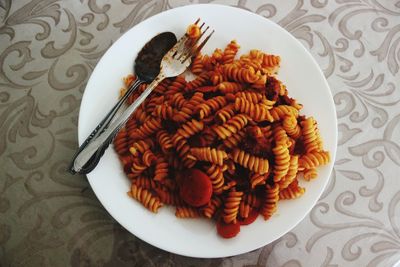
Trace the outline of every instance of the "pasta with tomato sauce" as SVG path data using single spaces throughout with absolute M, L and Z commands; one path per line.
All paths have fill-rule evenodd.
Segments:
M 288 95 L 288 88 L 276 77 L 282 60 L 279 56 L 265 53 L 259 50 L 252 50 L 247 54 L 239 55 L 240 45 L 235 41 L 230 41 L 224 49 L 217 49 L 210 55 L 198 55 L 193 58 L 190 69 L 196 78 L 190 82 L 183 75 L 165 80 L 156 87 L 146 100 L 134 113 L 114 141 L 114 147 L 121 161 L 124 171 L 131 182 L 131 188 L 128 194 L 152 212 L 157 212 L 161 207 L 169 205 L 176 207 L 176 216 L 180 218 L 207 218 L 217 221 L 217 231 L 222 237 L 229 238 L 235 236 L 240 230 L 240 225 L 247 225 L 259 216 L 266 220 L 270 219 L 278 209 L 279 201 L 298 198 L 307 193 L 299 183 L 316 179 L 318 167 L 331 161 L 329 152 L 324 150 L 315 119 L 299 114 L 302 105 Z M 125 79 L 121 94 L 135 81 L 136 77 L 130 73 Z M 192 24 L 188 30 L 188 36 L 198 38 L 200 31 Z M 128 103 L 132 103 L 144 89 L 145 85 L 130 96 Z

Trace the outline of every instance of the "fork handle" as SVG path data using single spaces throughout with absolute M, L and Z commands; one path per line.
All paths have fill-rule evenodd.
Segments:
M 77 173 L 76 172 L 73 167 L 74 162 L 76 158 L 85 147 L 93 140 L 99 136 L 109 125 L 114 118 L 114 117 L 129 96 L 137 89 L 140 84 L 144 83 L 144 81 L 138 78 L 137 78 L 133 84 L 131 84 L 127 91 L 124 95 L 113 107 L 108 113 L 96 127 L 85 140 L 79 148 L 73 157 L 71 163 L 68 168 L 68 171 L 73 174 Z
M 113 140 L 116 135 L 130 117 L 132 113 L 136 110 L 157 85 L 165 78 L 164 74 L 161 72 L 155 79 L 147 88 L 116 120 L 112 122 L 108 128 L 91 142 L 78 153 L 73 162 L 71 170 L 75 173 L 86 174 L 92 171 L 97 165 L 100 159 L 103 155 L 105 151 Z

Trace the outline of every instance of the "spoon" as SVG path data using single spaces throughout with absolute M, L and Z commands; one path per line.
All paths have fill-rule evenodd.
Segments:
M 160 64 L 163 57 L 176 43 L 177 39 L 174 33 L 170 32 L 164 32 L 155 36 L 148 42 L 145 45 L 140 51 L 135 59 L 134 72 L 136 74 L 137 78 L 134 83 L 130 86 L 125 94 L 114 106 L 86 139 L 79 148 L 77 152 L 76 152 L 68 169 L 70 173 L 75 174 L 76 172 L 73 167 L 74 161 L 79 154 L 89 143 L 100 135 L 110 124 L 112 120 L 125 101 L 140 84 L 153 81 L 156 78 L 160 71 Z M 95 160 L 96 155 L 94 155 L 82 169 L 81 173 L 85 173 L 85 169 L 90 170 L 93 164 L 97 164 Z

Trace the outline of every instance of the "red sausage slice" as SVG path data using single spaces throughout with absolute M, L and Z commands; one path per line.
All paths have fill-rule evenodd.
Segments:
M 240 225 L 238 222 L 234 224 L 233 223 L 227 224 L 221 219 L 217 221 L 217 230 L 218 234 L 224 238 L 232 238 L 236 236 L 240 231 Z
M 199 207 L 205 205 L 210 201 L 212 193 L 212 185 L 209 176 L 197 169 L 189 169 L 183 174 L 181 178 L 180 191 L 180 195 L 185 202 L 191 206 L 195 207 Z

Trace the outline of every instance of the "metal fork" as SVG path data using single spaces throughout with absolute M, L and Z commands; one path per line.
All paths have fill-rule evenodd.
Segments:
M 161 64 L 160 73 L 141 95 L 124 111 L 122 115 L 113 122 L 110 125 L 104 132 L 100 134 L 79 152 L 75 156 L 68 171 L 74 174 L 77 173 L 84 174 L 88 173 L 94 169 L 107 148 L 121 128 L 122 128 L 131 115 L 161 81 L 166 78 L 178 76 L 184 72 L 191 63 L 191 58 L 197 54 L 202 49 L 214 32 L 214 30 L 197 46 L 196 46 L 210 27 L 206 27 L 203 31 L 204 23 L 200 27 L 201 31 L 200 37 L 195 40 L 191 40 L 186 33 L 163 58 Z M 195 22 L 199 24 L 199 19 Z

